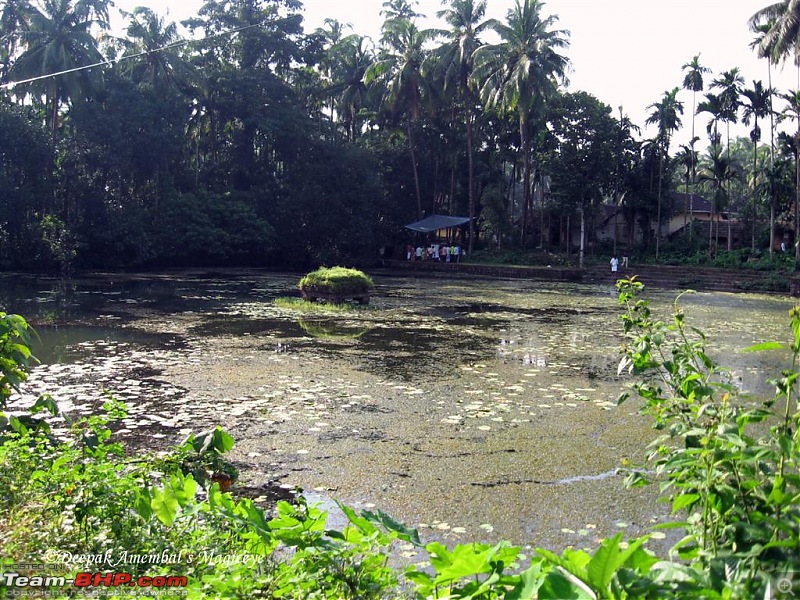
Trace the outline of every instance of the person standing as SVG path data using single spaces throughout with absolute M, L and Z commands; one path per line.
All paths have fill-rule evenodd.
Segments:
M 615 274 L 618 270 L 619 265 L 619 261 L 617 257 L 613 256 L 611 259 L 610 263 L 611 267 L 611 272 Z

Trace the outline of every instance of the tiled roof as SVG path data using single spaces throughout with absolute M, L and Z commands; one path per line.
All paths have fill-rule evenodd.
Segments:
M 712 213 L 712 208 L 711 203 L 704 198 L 696 194 L 691 194 L 675 192 L 671 195 L 674 201 L 673 208 L 673 214 L 680 214 L 692 212 L 701 212 Z

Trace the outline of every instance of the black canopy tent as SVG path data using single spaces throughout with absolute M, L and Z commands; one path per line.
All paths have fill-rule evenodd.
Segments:
M 470 222 L 470 217 L 465 217 L 438 215 L 432 215 L 419 221 L 406 225 L 406 228 L 419 233 L 430 233 L 445 229 L 452 229 Z

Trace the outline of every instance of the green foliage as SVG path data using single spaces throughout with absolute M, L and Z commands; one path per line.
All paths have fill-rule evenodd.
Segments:
M 27 379 L 26 371 L 31 357 L 29 325 L 22 316 L 0 312 L 0 410 L 4 410 L 8 399 L 13 390 L 17 390 L 20 383 Z
M 797 474 L 800 458 L 798 432 L 800 414 L 797 410 L 797 363 L 800 352 L 800 308 L 791 311 L 792 365 L 775 380 L 776 396 L 758 405 L 741 396 L 726 374 L 707 354 L 707 342 L 702 332 L 688 326 L 677 300 L 671 324 L 655 319 L 647 301 L 638 297 L 644 286 L 634 279 L 620 281 L 620 303 L 627 309 L 622 319 L 628 343 L 618 369 L 645 377 L 633 387 L 645 403 L 645 410 L 654 416 L 656 428 L 664 432 L 651 444 L 649 456 L 663 492 L 668 492 L 674 514 L 680 515 L 686 536 L 674 547 L 680 558 L 714 574 L 725 573 L 724 578 L 711 581 L 717 590 L 737 590 L 737 594 L 761 595 L 771 579 L 800 569 L 800 478 Z M 632 474 L 630 482 L 640 484 L 647 480 L 643 473 Z M 757 351 L 779 348 L 781 344 L 767 344 L 751 349 Z
M 350 312 L 356 308 L 352 304 L 344 303 L 339 304 L 333 303 L 318 303 L 305 300 L 301 298 L 289 297 L 278 297 L 272 303 L 279 308 L 288 309 L 304 313 L 315 313 L 332 314 Z
M 357 293 L 366 293 L 374 289 L 374 283 L 370 277 L 358 269 L 338 267 L 321 267 L 300 279 L 299 286 L 302 291 L 311 291 L 328 292 L 336 294 Z
M 160 263 L 176 266 L 184 266 L 197 263 L 204 264 L 262 264 L 265 259 L 273 237 L 271 227 L 257 215 L 252 205 L 235 194 L 216 195 L 212 194 L 181 194 L 172 196 L 162 206 L 155 240 Z

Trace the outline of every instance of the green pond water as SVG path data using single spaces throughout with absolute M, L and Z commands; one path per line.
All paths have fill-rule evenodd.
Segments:
M 34 350 L 42 361 L 14 405 L 19 409 L 44 390 L 54 394 L 69 418 L 95 410 L 108 390 L 130 405 L 130 413 L 116 431 L 134 449 L 165 447 L 195 430 L 221 424 L 238 440 L 232 457 L 243 471 L 243 486 L 301 487 L 312 500 L 329 504 L 332 497 L 362 508 L 380 508 L 420 530 L 423 536 L 453 541 L 509 539 L 517 543 L 548 546 L 583 545 L 621 530 L 636 535 L 669 518 L 654 489 L 626 490 L 622 484 L 624 464 L 640 461 L 654 433 L 635 400 L 617 407 L 615 401 L 627 381 L 616 372 L 622 338 L 616 294 L 612 287 L 505 280 L 396 278 L 375 273 L 377 289 L 369 307 L 339 314 L 301 313 L 272 304 L 277 297 L 297 294 L 295 276 L 237 272 L 94 276 L 66 283 L 30 277 L 0 277 L 0 309 L 25 315 L 36 325 L 41 339 Z M 767 340 L 787 340 L 790 298 L 700 292 L 681 300 L 690 323 L 709 334 L 711 355 L 730 368 L 733 381 L 747 393 L 766 395 L 772 390 L 763 380 L 788 363 L 785 352 L 743 353 L 739 349 Z M 647 293 L 666 319 L 676 292 Z

